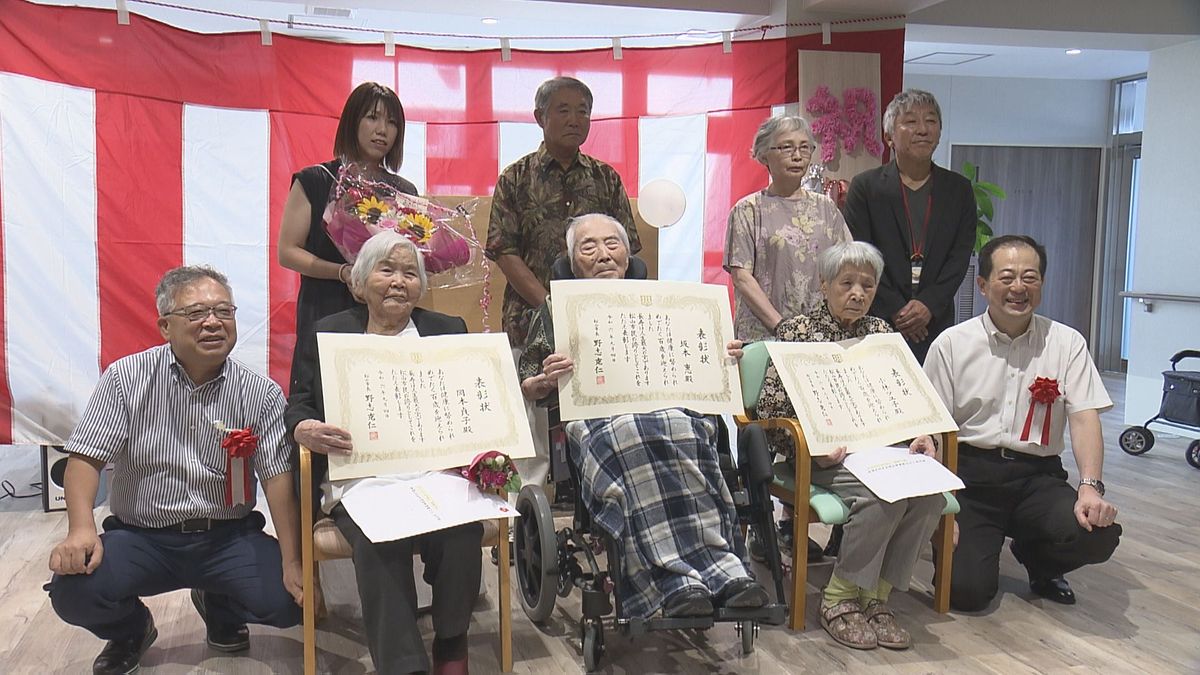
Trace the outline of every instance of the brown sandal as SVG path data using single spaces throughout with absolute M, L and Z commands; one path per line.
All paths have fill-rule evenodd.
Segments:
M 867 650 L 876 648 L 878 643 L 876 633 L 867 622 L 861 606 L 856 599 L 842 601 L 830 607 L 821 609 L 821 625 L 835 641 L 843 645 L 854 649 Z
M 903 650 L 911 647 L 911 637 L 908 631 L 900 626 L 896 621 L 894 613 L 884 602 L 877 600 L 870 600 L 863 611 L 868 625 L 872 628 L 876 636 L 878 645 L 891 649 Z

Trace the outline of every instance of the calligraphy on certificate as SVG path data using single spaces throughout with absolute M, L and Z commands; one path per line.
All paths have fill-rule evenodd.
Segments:
M 556 349 L 575 361 L 574 374 L 560 381 L 559 398 L 562 420 L 574 420 L 681 407 L 704 413 L 734 413 L 743 411 L 736 363 L 726 356 L 725 346 L 733 337 L 727 291 L 724 287 L 697 283 L 627 280 L 573 280 L 552 282 L 551 297 Z
M 497 450 L 516 458 L 533 456 L 532 441 L 511 355 L 503 335 L 447 335 L 424 338 L 402 338 L 372 335 L 318 334 L 318 341 L 327 420 L 350 431 L 355 450 L 348 457 L 330 456 L 330 478 L 337 479 L 444 469 L 468 464 L 480 451 Z
M 899 334 L 882 334 L 838 343 L 768 343 L 768 350 L 794 408 L 812 455 L 826 455 L 843 445 L 850 451 L 881 446 L 910 439 L 919 435 L 952 431 L 958 428 Z

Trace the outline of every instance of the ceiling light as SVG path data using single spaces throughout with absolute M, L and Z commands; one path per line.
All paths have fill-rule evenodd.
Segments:
M 1082 50 L 1077 48 L 1072 48 L 1065 50 L 1065 54 L 1073 56 L 1078 55 L 1082 53 Z
M 481 23 L 488 25 L 494 25 L 498 23 L 498 19 L 493 17 L 485 17 L 481 19 Z

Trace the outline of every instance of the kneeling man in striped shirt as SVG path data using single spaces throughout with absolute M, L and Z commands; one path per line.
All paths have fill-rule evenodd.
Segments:
M 237 338 L 232 291 L 225 276 L 211 268 L 190 266 L 169 270 L 156 287 L 157 325 L 167 343 L 120 359 L 107 367 L 65 448 L 70 454 L 64 480 L 70 530 L 51 554 L 49 564 L 54 576 L 48 588 L 54 609 L 62 619 L 109 641 L 94 662 L 93 673 L 130 673 L 137 670 L 142 656 L 158 636 L 152 616 L 140 597 L 191 588 L 191 599 L 205 622 L 209 647 L 231 653 L 249 648 L 247 622 L 286 628 L 300 623 L 301 573 L 298 521 L 291 468 L 292 446 L 283 426 L 285 399 L 279 386 L 229 357 Z M 98 535 L 93 510 L 101 469 L 108 463 L 115 465 L 109 499 L 112 513 Z M 255 474 L 262 482 L 279 540 L 264 534 L 265 518 L 255 507 Z

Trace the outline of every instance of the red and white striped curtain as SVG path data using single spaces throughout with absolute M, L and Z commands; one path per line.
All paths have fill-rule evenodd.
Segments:
M 341 45 L 276 35 L 270 47 L 255 34 L 198 35 L 134 16 L 131 25 L 117 25 L 115 12 L 8 1 L 0 15 L 0 224 L 0 443 L 60 443 L 68 436 L 100 373 L 112 360 L 159 343 L 152 289 L 164 270 L 182 264 L 210 264 L 229 275 L 239 309 L 237 358 L 285 386 L 292 352 L 297 275 L 276 264 L 277 230 L 292 171 L 331 158 L 333 134 L 345 96 L 361 80 L 380 81 L 397 89 L 408 116 L 403 174 L 429 195 L 489 195 L 500 169 L 537 146 L 541 133 L 532 119 L 532 96 L 540 81 L 564 73 L 587 81 L 595 95 L 592 130 L 584 151 L 616 167 L 632 197 L 650 179 L 669 177 L 684 188 L 689 204 L 682 222 L 660 233 L 660 277 L 726 283 L 720 264 L 727 213 L 734 200 L 766 184 L 766 171 L 748 155 L 754 131 L 774 107 L 797 99 L 796 51 L 806 48 L 881 53 L 882 99 L 887 101 L 902 85 L 903 30 L 834 33 L 832 45 L 822 45 L 820 35 L 737 43 L 727 55 L 720 45 L 625 50 L 619 62 L 609 50 L 562 53 L 514 51 L 508 63 L 496 51 L 463 52 L 397 47 L 395 57 L 385 57 L 380 45 Z

